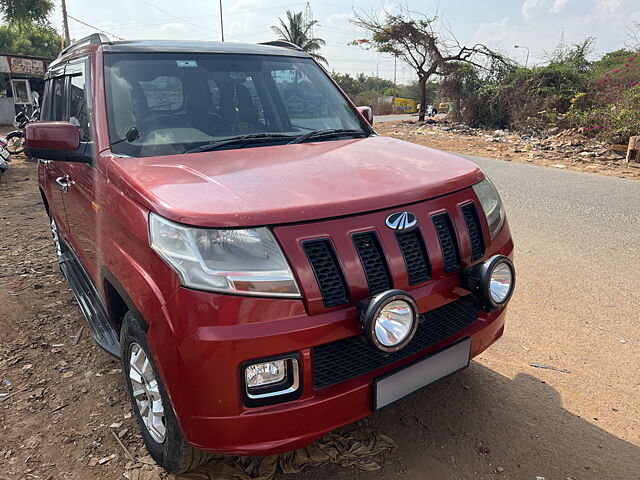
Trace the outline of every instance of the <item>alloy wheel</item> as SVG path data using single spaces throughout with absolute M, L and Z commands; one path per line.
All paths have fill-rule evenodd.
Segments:
M 155 372 L 144 350 L 135 342 L 130 345 L 129 366 L 129 377 L 132 387 L 132 394 L 142 421 L 153 440 L 159 443 L 163 443 L 166 436 L 166 428 L 164 408 Z

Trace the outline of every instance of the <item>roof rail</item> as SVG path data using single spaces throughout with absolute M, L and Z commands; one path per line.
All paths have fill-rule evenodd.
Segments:
M 105 34 L 99 33 L 95 33 L 88 36 L 82 38 L 63 49 L 59 55 L 58 58 L 62 56 L 75 49 L 87 44 L 95 44 L 108 43 L 111 41 Z
M 303 51 L 303 49 L 297 45 L 293 43 L 287 41 L 281 40 L 272 40 L 274 41 L 261 42 L 260 45 L 267 45 L 286 48 L 292 49 L 300 51 Z

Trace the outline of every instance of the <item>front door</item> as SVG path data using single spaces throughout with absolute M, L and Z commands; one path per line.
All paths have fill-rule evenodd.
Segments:
M 58 234 L 66 237 L 69 231 L 63 198 L 65 194 L 63 185 L 65 179 L 61 163 L 48 160 L 39 160 L 40 165 L 39 170 L 44 180 L 43 184 L 48 202 L 51 216 L 57 225 Z M 66 120 L 65 86 L 64 67 L 64 66 L 52 72 L 52 78 L 48 80 L 46 85 L 47 93 L 45 96 L 46 101 L 43 106 L 42 119 L 49 121 L 59 121 Z
M 85 163 L 59 162 L 68 185 L 66 192 L 63 196 L 68 223 L 71 235 L 71 246 L 93 278 L 97 278 L 96 240 L 95 235 L 99 204 L 96 195 L 95 187 L 100 174 L 94 165 Z M 68 115 L 66 120 L 77 126 L 80 132 L 80 140 L 84 143 L 91 143 L 93 139 L 93 129 L 90 78 L 90 64 L 87 57 L 69 63 L 66 68 L 66 92 L 68 99 Z

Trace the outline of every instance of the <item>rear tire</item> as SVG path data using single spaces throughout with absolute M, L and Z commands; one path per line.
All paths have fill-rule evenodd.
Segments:
M 175 416 L 174 410 L 161 378 L 158 373 L 147 343 L 146 334 L 132 313 L 128 311 L 124 316 L 120 334 L 121 357 L 125 378 L 134 414 L 138 422 L 144 442 L 149 453 L 160 466 L 170 473 L 183 473 L 197 467 L 210 458 L 210 454 L 196 449 L 187 443 Z M 161 419 L 159 414 L 162 410 Z

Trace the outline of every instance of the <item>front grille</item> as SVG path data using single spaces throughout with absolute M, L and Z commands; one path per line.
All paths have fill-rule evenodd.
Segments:
M 370 296 L 392 288 L 392 281 L 382 248 L 375 232 L 367 232 L 365 233 L 357 234 L 352 237 L 363 267 L 369 288 Z
M 465 205 L 461 208 L 467 228 L 472 252 L 472 256 L 471 260 L 475 261 L 481 258 L 484 254 L 484 242 L 480 220 L 474 203 L 470 203 Z
M 350 299 L 350 294 L 342 271 L 336 257 L 334 249 L 330 241 L 326 239 L 304 241 L 303 247 L 315 274 L 323 299 L 324 303 L 326 307 L 332 307 L 343 304 L 348 303 Z
M 460 266 L 460 260 L 459 251 L 454 228 L 448 213 L 443 213 L 433 217 L 433 222 L 437 233 L 443 256 L 444 264 L 444 272 L 449 273 L 455 270 Z
M 359 376 L 386 366 L 426 349 L 465 329 L 477 321 L 480 310 L 471 294 L 421 315 L 420 322 L 414 337 L 408 345 L 400 351 L 387 355 L 376 350 L 364 341 L 363 336 L 351 337 L 334 342 L 314 347 L 313 354 L 314 385 L 316 389 L 321 389 Z
M 415 229 L 407 232 L 397 232 L 396 236 L 404 258 L 407 270 L 409 285 L 416 285 L 428 281 L 431 277 L 431 273 L 430 264 L 422 235 L 419 229 Z

